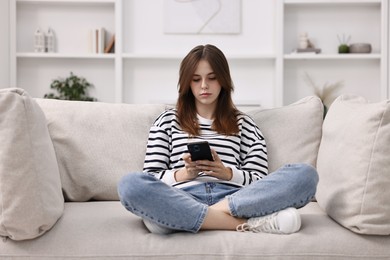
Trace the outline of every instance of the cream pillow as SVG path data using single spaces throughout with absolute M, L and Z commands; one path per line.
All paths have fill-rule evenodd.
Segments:
M 98 102 L 86 102 L 43 99 L 36 99 L 43 110 L 48 121 L 49 131 L 53 142 L 57 157 L 64 194 L 66 201 L 111 200 L 118 200 L 117 184 L 123 175 L 136 171 L 142 172 L 148 136 L 150 128 L 157 116 L 165 110 L 166 105 L 117 104 Z
M 377 103 L 369 103 L 362 98 L 353 96 L 340 96 L 331 106 L 323 125 L 323 135 L 319 151 L 317 165 L 320 178 L 316 197 L 320 206 L 336 221 L 345 227 L 357 233 L 367 234 L 390 235 L 390 110 L 389 101 L 384 101 Z
M 272 172 L 284 165 L 290 163 L 305 163 L 316 166 L 317 155 L 321 137 L 323 118 L 323 105 L 319 97 L 311 96 L 302 99 L 290 105 L 282 107 L 269 109 L 261 109 L 247 112 L 253 118 L 265 137 L 267 145 L 268 160 L 269 166 L 269 172 Z
M 63 213 L 64 203 L 61 187 L 59 172 L 53 146 L 48 131 L 44 114 L 37 104 L 27 93 L 20 89 L 0 89 L 0 210 L 0 235 L 16 240 L 32 239 L 43 234 L 53 226 Z

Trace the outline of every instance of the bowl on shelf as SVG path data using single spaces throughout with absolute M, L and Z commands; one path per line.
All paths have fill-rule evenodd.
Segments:
M 352 43 L 354 44 L 350 44 L 349 49 L 349 53 L 371 53 L 372 49 L 371 44 L 367 43 Z

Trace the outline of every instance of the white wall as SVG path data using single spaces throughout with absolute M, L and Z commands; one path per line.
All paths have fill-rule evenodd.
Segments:
M 0 42 L 0 88 L 4 88 L 9 86 L 9 30 L 9 1 L 7 0 L 5 1 L 0 1 L 0 34 L 2 39 Z
M 261 104 L 265 106 L 272 106 L 274 100 L 273 91 L 275 73 L 273 59 L 254 59 L 253 56 L 262 55 L 275 56 L 275 32 L 274 28 L 275 16 L 275 5 L 273 1 L 241 0 L 241 32 L 237 34 L 165 34 L 163 30 L 164 12 L 163 0 L 137 0 L 135 1 L 124 1 L 123 43 L 123 52 L 128 53 L 133 53 L 137 55 L 154 54 L 174 55 L 181 58 L 176 59 L 154 60 L 125 60 L 124 65 L 124 101 L 132 103 L 170 103 L 175 102 L 177 94 L 176 88 L 180 61 L 190 49 L 197 45 L 210 43 L 216 45 L 225 53 L 230 65 L 232 75 L 236 88 L 233 97 L 236 104 L 241 105 Z M 250 57 L 249 59 L 236 57 Z
M 152 52 L 179 55 L 184 55 L 194 46 L 200 44 L 211 43 L 217 45 L 224 51 L 227 56 L 238 54 L 245 54 L 252 55 L 261 53 L 264 54 L 274 54 L 275 50 L 274 32 L 275 4 L 272 0 L 241 0 L 241 32 L 238 34 L 164 34 L 164 1 L 148 0 L 134 0 L 132 1 L 124 1 L 123 7 L 124 11 L 124 17 L 123 33 L 124 43 L 123 47 L 125 52 L 148 53 Z

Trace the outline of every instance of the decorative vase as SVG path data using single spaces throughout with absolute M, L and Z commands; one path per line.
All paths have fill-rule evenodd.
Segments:
M 350 45 L 349 50 L 350 53 L 371 53 L 372 49 L 371 44 L 367 43 L 355 43 Z
M 346 44 L 342 44 L 340 45 L 339 45 L 338 49 L 338 53 L 349 53 L 349 46 Z

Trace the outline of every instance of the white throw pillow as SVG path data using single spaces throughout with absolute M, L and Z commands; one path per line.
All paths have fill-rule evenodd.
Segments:
M 290 105 L 282 107 L 269 109 L 260 109 L 247 112 L 253 118 L 265 137 L 267 148 L 269 168 L 269 172 L 272 172 L 286 164 L 293 163 L 306 163 L 315 167 L 316 163 L 318 150 L 321 138 L 323 118 L 323 105 L 319 97 L 311 96 L 302 99 Z
M 0 213 L 0 235 L 16 240 L 32 239 L 43 234 L 53 226 L 63 213 L 64 203 L 61 187 L 59 172 L 55 154 L 48 130 L 45 117 L 38 104 L 21 89 L 0 89 L 0 96 Z
M 390 180 L 390 104 L 388 100 L 377 103 L 369 103 L 362 98 L 354 96 L 340 96 L 331 106 L 324 121 L 323 130 L 323 135 L 319 151 L 317 165 L 320 178 L 316 197 L 319 204 L 327 213 L 331 217 L 340 224 L 356 233 L 386 235 L 390 235 Z

